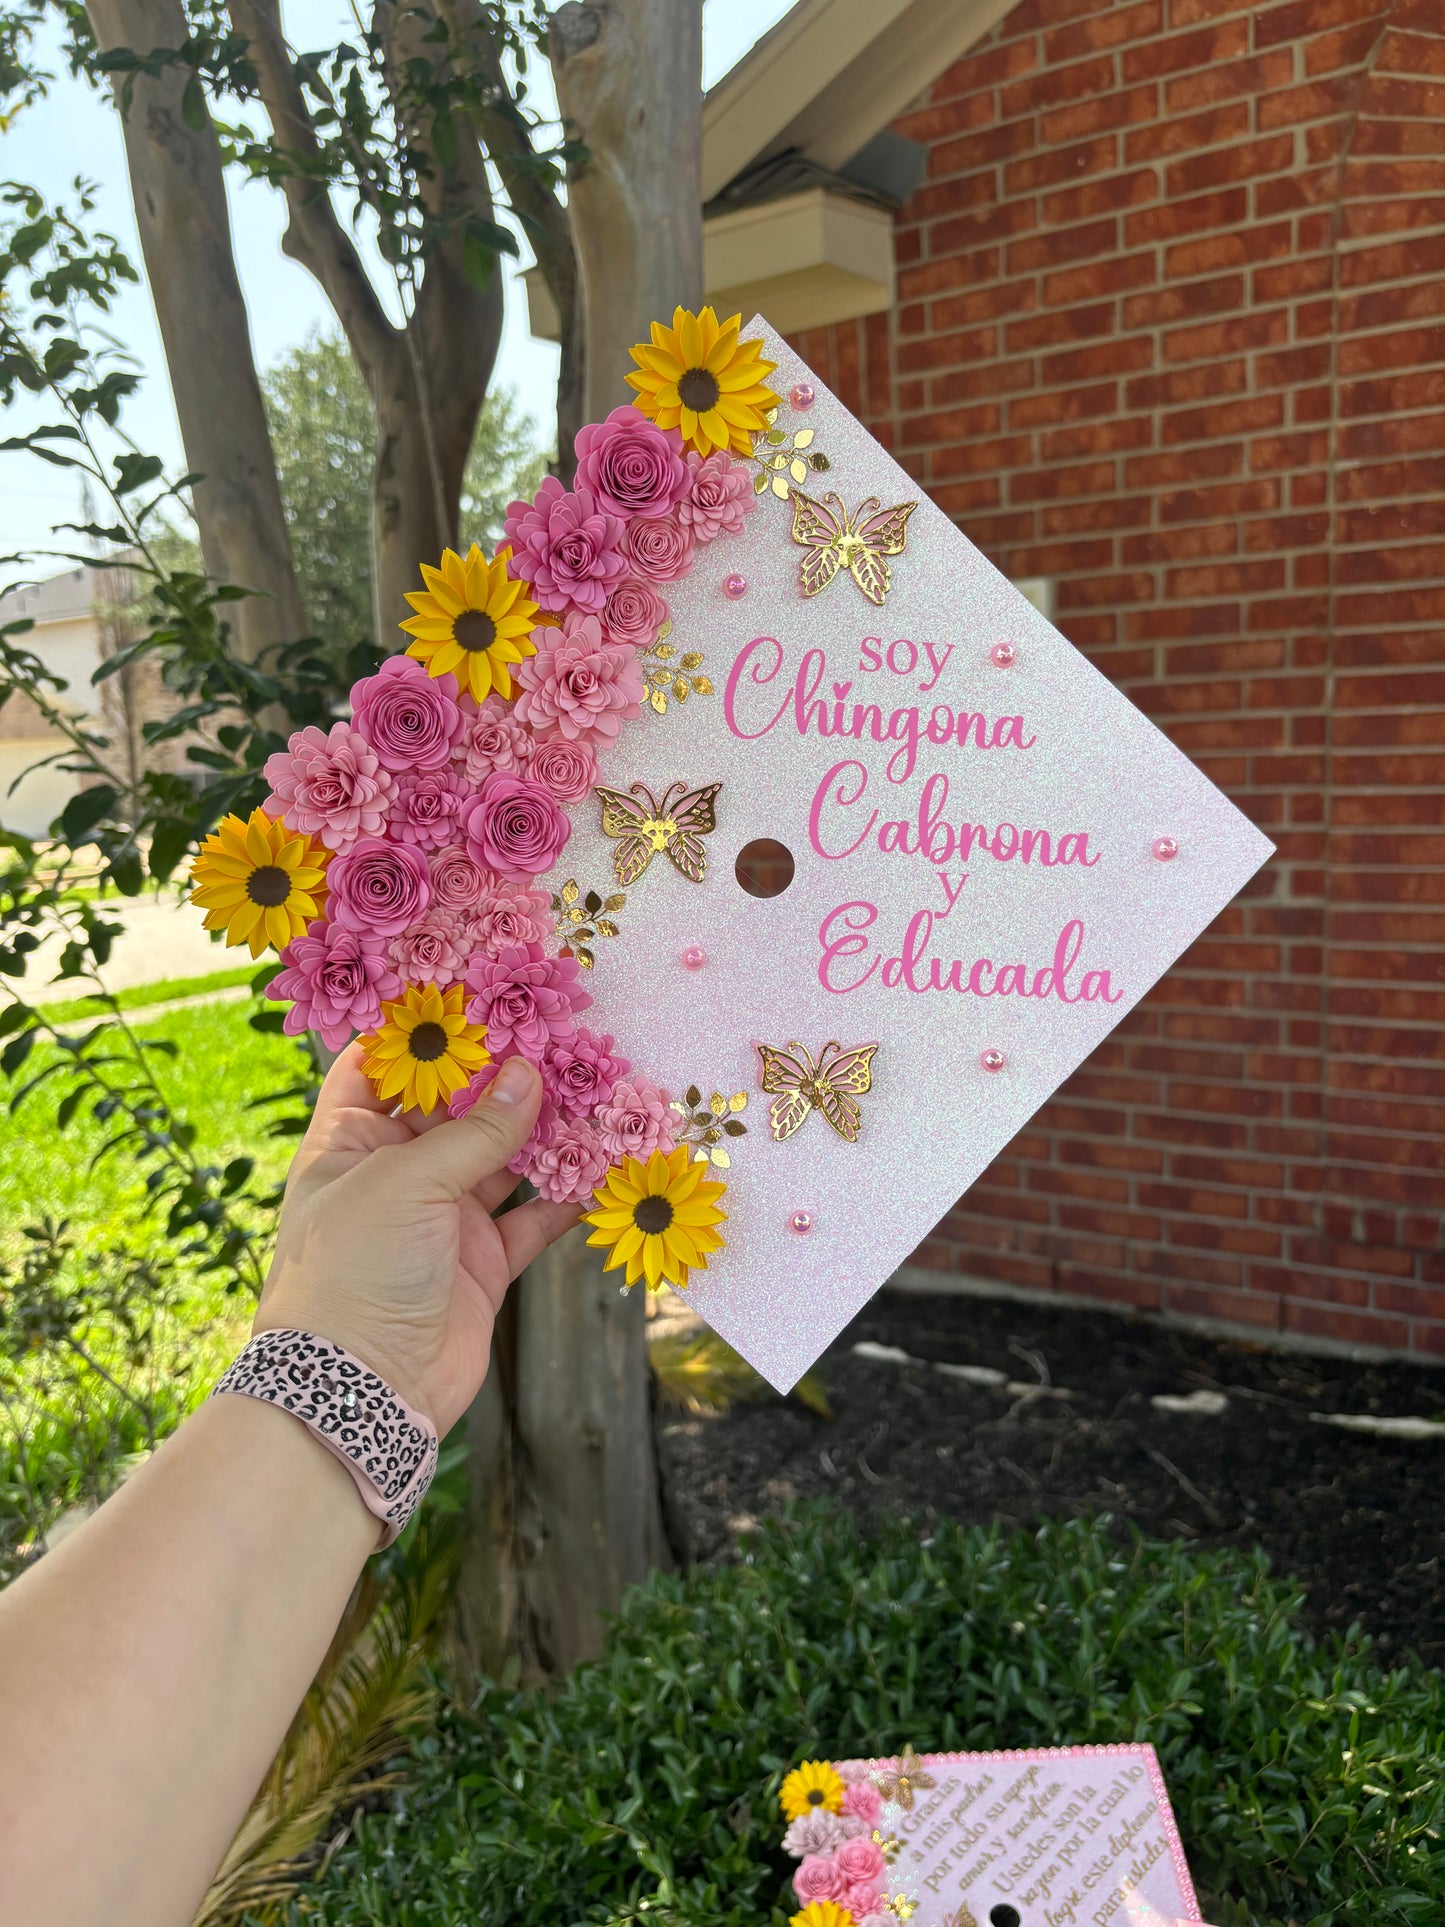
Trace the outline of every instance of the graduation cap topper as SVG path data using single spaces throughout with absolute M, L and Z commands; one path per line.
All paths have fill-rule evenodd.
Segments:
M 580 432 L 577 482 L 513 504 L 498 557 L 447 555 L 414 597 L 409 650 L 355 688 L 351 722 L 301 733 L 266 768 L 273 792 L 249 823 L 224 823 L 196 865 L 197 899 L 229 940 L 286 945 L 272 994 L 293 999 L 288 1028 L 319 1027 L 330 1043 L 362 1030 L 366 1067 L 384 1100 L 465 1111 L 514 1051 L 540 1063 L 547 1097 L 519 1166 L 545 1194 L 585 1205 L 592 1239 L 625 1283 L 672 1284 L 779 1389 L 790 1386 L 1038 1108 L 1263 863 L 1272 846 L 971 544 L 761 318 L 743 326 L 679 314 L 635 350 L 637 403 Z M 758 843 L 785 845 L 792 879 L 772 898 L 750 894 Z

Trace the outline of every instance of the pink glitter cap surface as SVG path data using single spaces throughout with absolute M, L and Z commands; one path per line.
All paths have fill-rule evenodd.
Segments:
M 831 465 L 800 486 L 817 501 L 834 492 L 853 518 L 871 496 L 882 509 L 916 502 L 883 607 L 865 599 L 844 566 L 816 597 L 802 596 L 791 503 L 764 493 L 724 559 L 749 587 L 737 602 L 718 595 L 719 568 L 700 566 L 668 589 L 675 646 L 703 652 L 713 691 L 629 724 L 600 758 L 600 780 L 611 787 L 721 784 L 703 883 L 689 883 L 661 853 L 629 890 L 622 931 L 589 978 L 593 1024 L 667 1089 L 748 1090 L 747 1136 L 728 1141 L 725 1245 L 686 1294 L 702 1316 L 779 1390 L 789 1388 L 1049 1097 L 1248 881 L 1273 850 L 1267 839 L 972 546 L 781 338 L 755 317 L 743 334 L 763 337 L 779 394 L 805 383 L 816 391 L 805 421 Z M 846 1143 L 816 1111 L 786 1143 L 771 1139 L 756 1045 L 877 1044 L 856 1143 Z M 616 888 L 598 808 L 580 803 L 559 880 Z M 738 851 L 759 837 L 784 842 L 796 862 L 792 885 L 771 900 L 748 896 L 734 874 Z M 935 825 L 985 825 L 990 843 L 943 863 L 878 845 L 918 840 L 920 808 Z M 954 716 L 947 745 L 920 740 L 914 770 L 897 782 L 901 735 L 873 742 L 868 704 L 885 732 Z M 889 967 L 918 911 L 933 914 L 913 989 Z M 835 989 L 824 985 L 822 929 L 839 938 L 851 917 L 867 950 L 829 966 Z M 808 650 L 823 652 L 801 735 L 794 686 Z M 959 714 L 983 715 L 985 741 L 1016 730 L 1032 747 L 978 747 L 972 722 L 956 741 Z M 977 992 L 926 988 L 933 957 L 945 984 L 957 958 L 962 983 L 982 958 Z M 817 706 L 848 730 L 861 704 L 863 738 L 819 734 Z M 1018 641 L 1017 661 L 1001 675 L 987 649 L 1002 634 Z M 1163 823 L 1179 836 L 1179 856 L 1161 863 L 1151 849 Z M 984 1050 L 1004 1053 L 1007 1075 L 979 1075 Z M 802 1198 L 814 1220 L 806 1238 L 790 1227 Z M 703 947 L 706 970 L 679 969 L 680 955 Z M 1070 1001 L 1047 989 L 1059 958 Z M 1044 994 L 997 993 L 1021 981 Z M 863 785 L 855 804 L 828 800 Z

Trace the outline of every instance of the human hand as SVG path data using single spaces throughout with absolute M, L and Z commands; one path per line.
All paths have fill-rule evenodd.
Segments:
M 540 1075 L 524 1057 L 509 1059 L 471 1112 L 460 1120 L 387 1112 L 360 1070 L 360 1050 L 354 1043 L 336 1061 L 326 1078 L 310 1125 L 288 1177 L 273 1261 L 253 1329 L 296 1328 L 324 1337 L 352 1351 L 445 1434 L 470 1404 L 486 1375 L 495 1318 L 511 1279 L 579 1218 L 581 1208 L 534 1199 L 494 1219 L 491 1214 L 514 1190 L 518 1181 L 505 1167 L 533 1130 L 541 1095 Z

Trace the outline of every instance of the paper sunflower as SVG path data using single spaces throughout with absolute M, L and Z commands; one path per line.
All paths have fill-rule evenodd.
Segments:
M 467 1022 L 463 1010 L 466 991 L 459 983 L 442 992 L 434 986 L 406 986 L 402 999 L 384 1004 L 382 1027 L 360 1039 L 364 1053 L 361 1067 L 382 1101 L 399 1099 L 403 1107 L 429 1112 L 469 1081 L 476 1070 L 491 1060 L 484 1043 L 486 1028 Z
M 783 1813 L 790 1822 L 818 1808 L 833 1812 L 840 1811 L 845 1791 L 844 1782 L 828 1762 L 813 1761 L 803 1763 L 789 1774 L 782 1783 L 778 1796 Z
M 426 590 L 405 596 L 416 613 L 399 626 L 414 638 L 406 653 L 423 663 L 431 677 L 455 674 L 462 694 L 470 693 L 480 705 L 493 690 L 508 700 L 513 696 L 510 666 L 535 653 L 529 634 L 538 621 L 538 607 L 526 593 L 526 584 L 509 576 L 507 565 L 511 551 L 504 548 L 490 563 L 474 543 L 465 560 L 450 548 L 443 551 L 440 568 L 420 565 Z
M 722 1248 L 723 1240 L 713 1228 L 726 1217 L 714 1204 L 727 1188 L 723 1183 L 704 1181 L 708 1165 L 695 1161 L 689 1148 L 682 1144 L 669 1155 L 655 1149 L 645 1166 L 633 1157 L 610 1169 L 602 1185 L 593 1192 L 598 1207 L 583 1219 L 596 1228 L 587 1243 L 610 1250 L 604 1271 L 626 1265 L 626 1290 L 644 1276 L 649 1291 L 658 1291 L 664 1282 L 685 1290 L 691 1268 L 706 1269 L 708 1254 Z
M 246 942 L 254 959 L 270 944 L 280 951 L 318 916 L 325 895 L 324 876 L 330 853 L 311 838 L 290 829 L 279 819 L 273 821 L 258 807 L 248 819 L 229 814 L 202 843 L 191 868 L 192 891 L 190 901 L 205 910 L 204 928 L 224 931 L 227 947 Z
M 767 428 L 767 412 L 777 406 L 780 398 L 763 381 L 777 364 L 761 359 L 761 341 L 739 341 L 740 313 L 720 325 L 713 309 L 707 305 L 696 315 L 678 306 L 670 329 L 654 321 L 651 342 L 637 344 L 629 351 L 641 371 L 625 378 L 638 393 L 633 404 L 662 428 L 679 428 L 684 442 L 705 458 L 716 450 L 729 449 L 744 457 L 752 452 L 752 437 Z
M 856 1927 L 855 1918 L 849 1909 L 832 1900 L 810 1901 L 800 1912 L 790 1917 L 790 1927 Z

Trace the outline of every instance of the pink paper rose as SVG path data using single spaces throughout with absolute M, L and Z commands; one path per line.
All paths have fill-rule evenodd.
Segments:
M 454 765 L 470 786 L 477 788 L 495 771 L 517 774 L 525 772 L 532 745 L 530 733 L 517 721 L 510 705 L 498 696 L 490 694 L 479 708 L 462 705 L 462 727 L 454 743 L 452 752 Z
M 359 836 L 380 836 L 396 789 L 395 778 L 379 763 L 376 753 L 350 724 L 338 721 L 325 733 L 314 724 L 292 735 L 286 749 L 268 757 L 263 771 L 272 788 L 263 807 L 271 818 L 281 817 L 292 830 L 318 838 L 334 852 L 344 849 Z
M 599 1035 L 580 1027 L 569 1035 L 551 1044 L 543 1065 L 544 1080 L 562 1115 L 569 1118 L 593 1118 L 602 1107 L 610 1103 L 617 1085 L 631 1067 L 627 1059 L 611 1054 L 615 1039 L 609 1034 Z
M 458 838 L 461 815 L 472 794 L 464 780 L 450 769 L 437 769 L 402 775 L 398 779 L 398 797 L 388 817 L 388 830 L 395 840 L 411 843 L 429 851 L 449 845 Z
M 497 881 L 491 872 L 483 868 L 464 850 L 454 847 L 438 851 L 430 860 L 432 905 L 451 913 L 467 913 L 474 910 Z
M 372 676 L 352 685 L 353 728 L 365 739 L 383 765 L 394 772 L 440 769 L 449 761 L 452 745 L 462 729 L 462 716 L 455 696 L 456 682 L 451 676 L 432 679 L 418 661 L 406 655 L 390 656 Z
M 615 741 L 623 721 L 640 716 L 644 680 L 633 649 L 608 641 L 596 616 L 570 614 L 561 630 L 535 630 L 536 654 L 519 665 L 515 675 L 522 689 L 516 701 L 516 715 L 539 735 L 557 734 L 571 741 L 590 732 L 607 744 Z
M 585 741 L 574 741 L 559 737 L 540 739 L 535 745 L 527 771 L 529 780 L 543 787 L 560 803 L 576 802 L 587 796 L 597 778 L 596 760 Z
M 569 1035 L 574 1014 L 590 1006 L 592 996 L 581 987 L 575 959 L 546 957 L 539 942 L 505 949 L 497 958 L 474 957 L 464 979 L 472 995 L 466 1007 L 468 1020 L 487 1027 L 487 1047 L 493 1058 L 517 1052 L 540 1062 L 549 1043 Z
M 709 543 L 721 533 L 736 535 L 743 533 L 745 515 L 757 507 L 752 471 L 740 463 L 734 463 L 724 451 L 716 451 L 704 459 L 694 450 L 686 456 L 689 472 L 689 488 L 678 504 L 678 518 L 697 544 Z
M 473 945 L 494 958 L 509 947 L 541 942 L 552 933 L 554 926 L 548 894 L 492 878 L 481 898 L 468 914 L 468 927 Z
M 624 543 L 630 574 L 655 582 L 667 583 L 678 579 L 691 569 L 693 561 L 693 541 L 690 534 L 674 516 L 658 519 L 636 519 L 628 525 Z
M 793 1876 L 793 1885 L 800 1903 L 805 1906 L 812 1901 L 832 1900 L 840 1901 L 846 1883 L 837 1867 L 835 1858 L 810 1853 L 802 1859 Z
M 584 425 L 574 441 L 577 456 L 576 487 L 590 491 L 603 508 L 627 520 L 637 516 L 661 516 L 670 512 L 687 489 L 689 478 L 678 430 L 661 430 L 633 407 L 625 405 L 614 409 L 602 423 Z
M 875 1826 L 880 1816 L 882 1804 L 881 1795 L 876 1787 L 866 1781 L 847 1786 L 842 1801 L 842 1811 L 856 1816 L 870 1827 Z
M 497 772 L 485 779 L 465 817 L 467 849 L 474 861 L 507 877 L 528 878 L 551 869 L 571 836 L 571 821 L 547 790 L 523 777 Z
M 281 954 L 282 971 L 266 986 L 268 998 L 293 1000 L 282 1025 L 288 1034 L 297 1035 L 309 1028 L 318 1031 L 328 1049 L 340 1050 L 353 1033 L 375 1029 L 383 1021 L 382 1001 L 400 996 L 402 986 L 383 953 L 381 938 L 322 920 L 312 923 L 305 934 L 293 940 Z
M 590 1203 L 592 1193 L 605 1174 L 609 1163 L 592 1125 L 581 1121 L 565 1120 L 558 1124 L 548 1140 L 533 1154 L 525 1172 L 541 1196 L 555 1203 Z
M 333 920 L 350 928 L 386 937 L 397 935 L 424 914 L 430 902 L 430 872 L 425 856 L 413 846 L 387 842 L 377 838 L 362 838 L 334 858 L 327 871 L 328 911 Z
M 433 984 L 444 990 L 461 977 L 474 944 L 461 917 L 433 906 L 425 916 L 392 940 L 388 948 L 388 958 L 402 979 L 411 984 Z
M 869 1837 L 860 1836 L 845 1840 L 838 1848 L 834 1857 L 837 1868 L 848 1884 L 867 1884 L 875 1886 L 885 1878 L 887 1864 L 885 1857 L 877 1844 Z
M 636 578 L 627 578 L 611 591 L 602 614 L 602 627 L 609 640 L 645 652 L 657 641 L 660 628 L 668 613 L 668 606 L 649 583 Z
M 573 607 L 596 613 L 602 609 L 609 587 L 623 574 L 625 566 L 620 549 L 625 524 L 620 516 L 603 508 L 585 487 L 570 494 L 556 477 L 545 477 L 533 502 L 512 501 L 507 516 L 504 533 L 513 546 L 512 572 L 531 583 L 534 600 L 544 609 L 554 612 Z
M 840 1902 L 853 1916 L 856 1923 L 879 1912 L 884 1897 L 881 1891 L 871 1883 L 861 1882 L 845 1887 Z M 897 1916 L 884 1916 L 895 1921 Z
M 595 1120 L 604 1149 L 613 1163 L 629 1157 L 645 1162 L 655 1148 L 668 1155 L 675 1147 L 674 1126 L 677 1114 L 670 1110 L 668 1094 L 635 1071 L 624 1081 L 616 1082 L 609 1102 L 599 1108 Z

